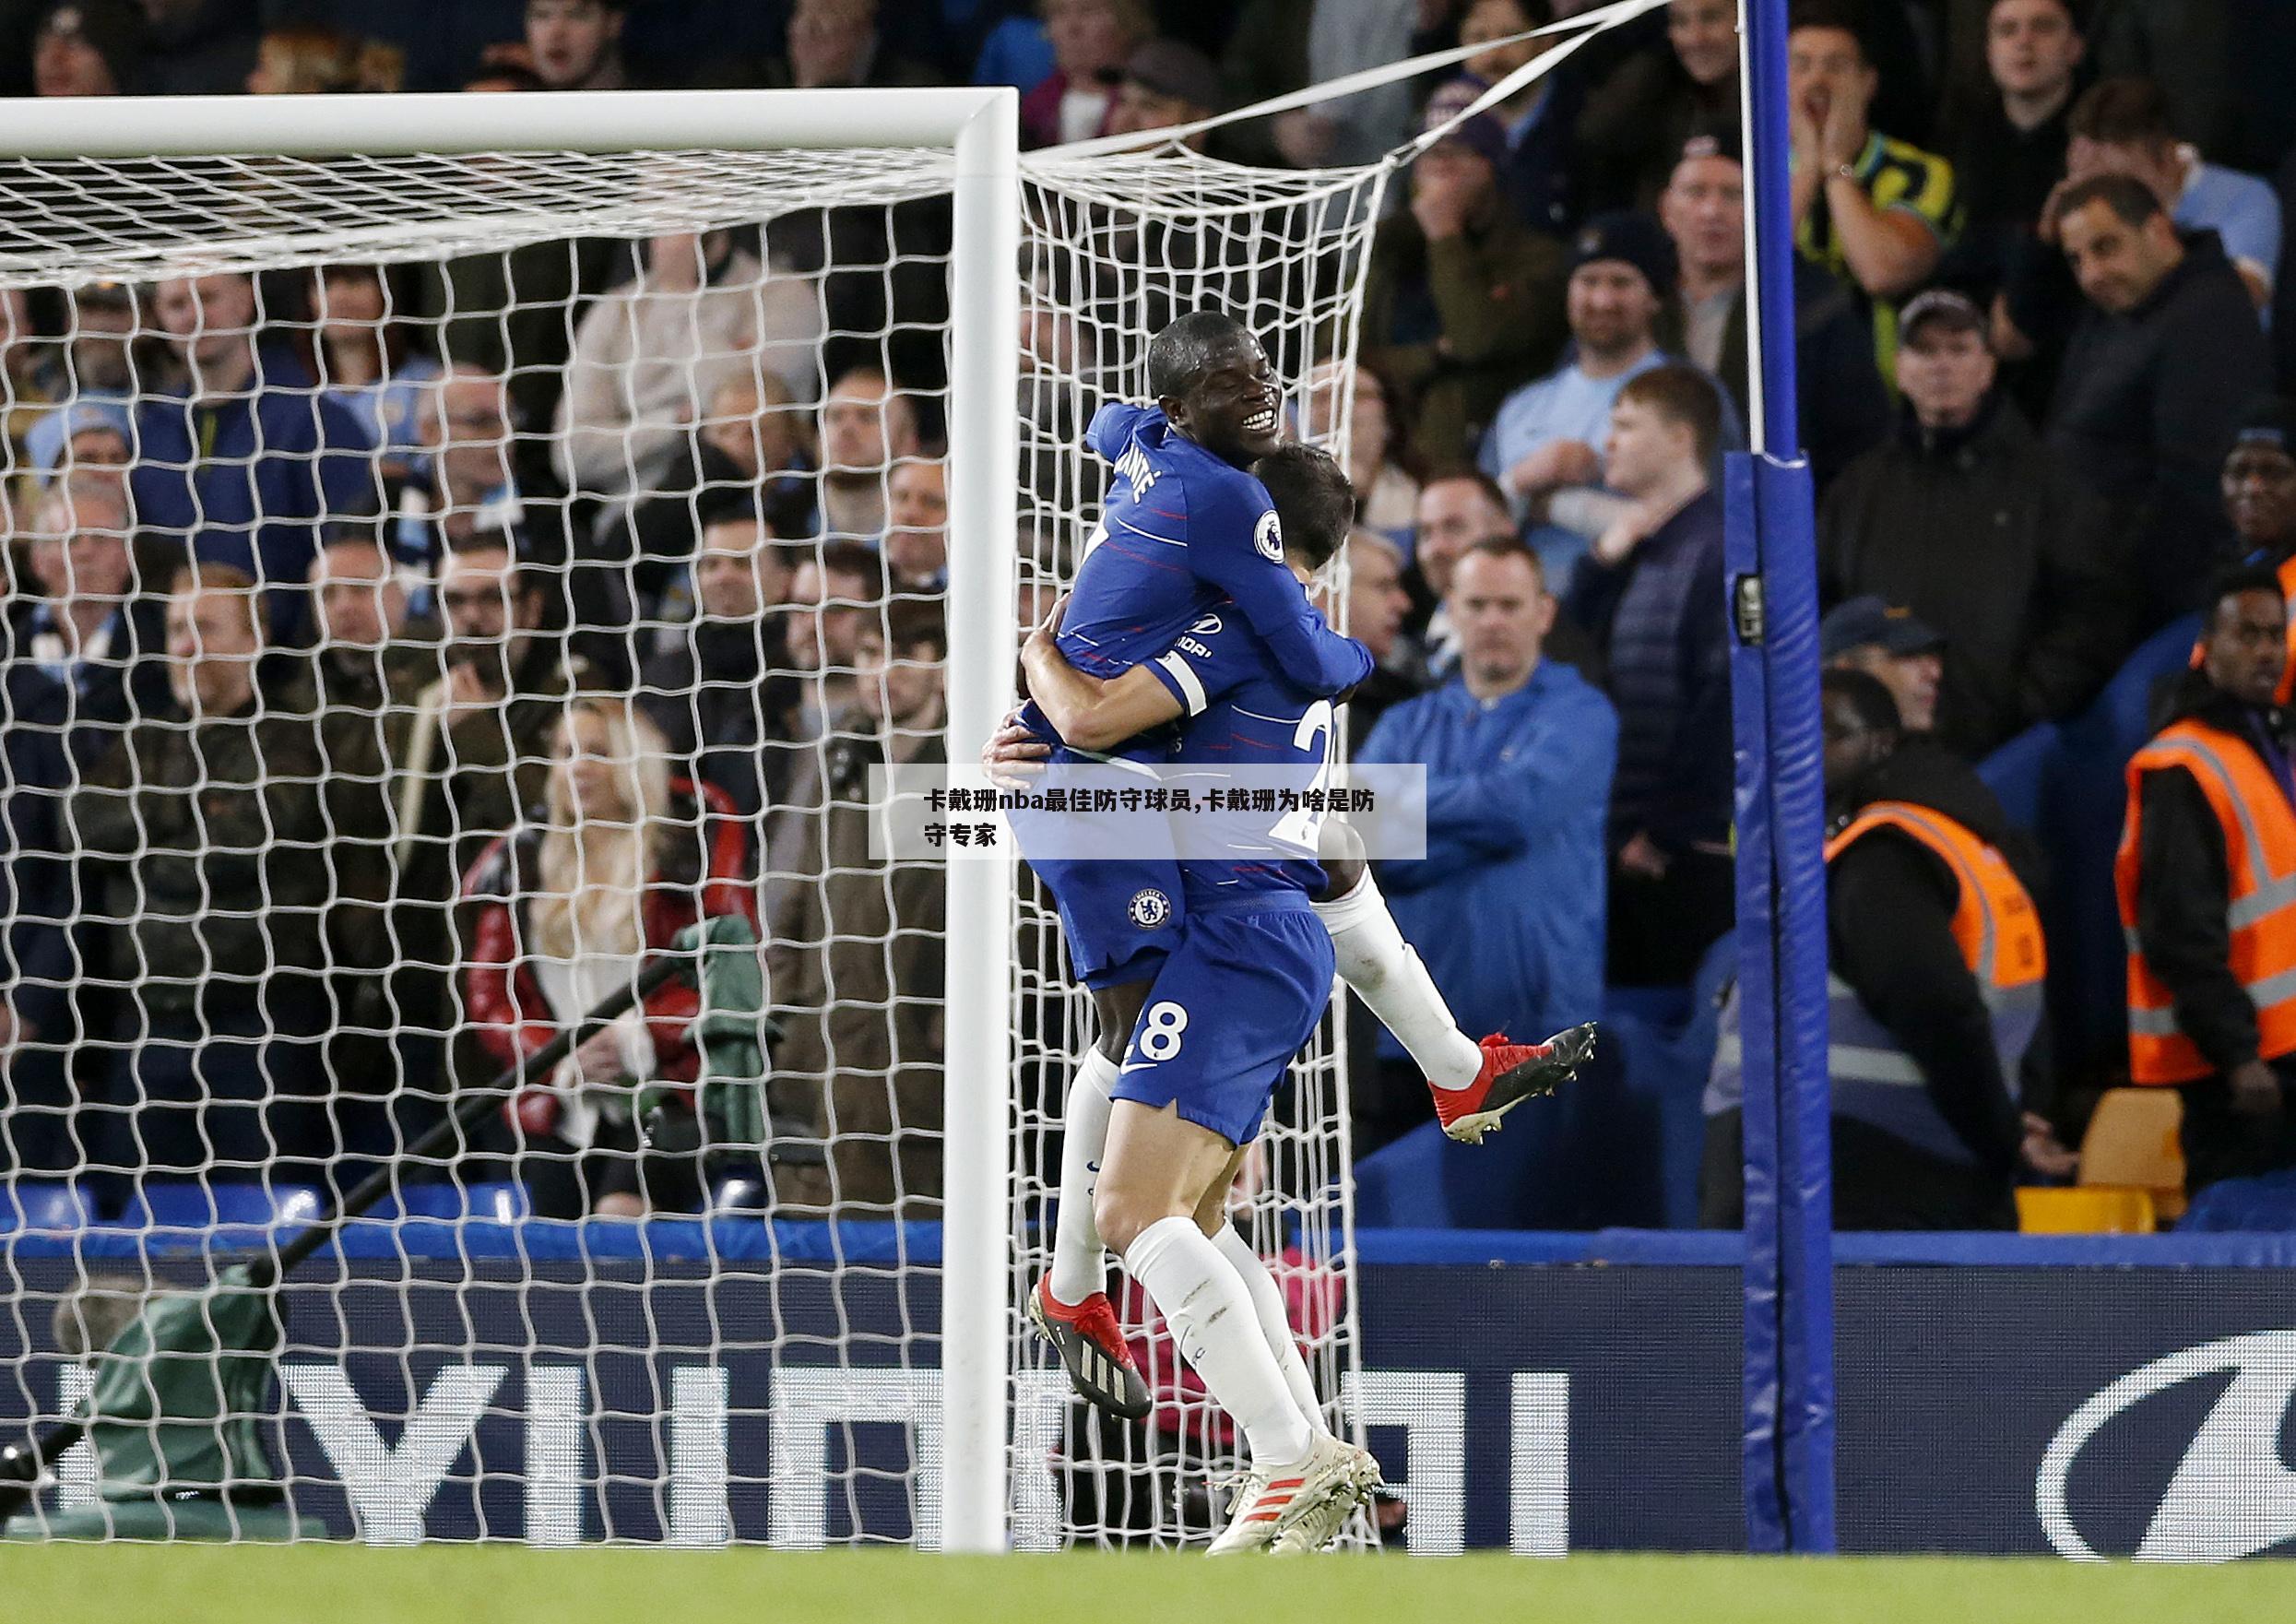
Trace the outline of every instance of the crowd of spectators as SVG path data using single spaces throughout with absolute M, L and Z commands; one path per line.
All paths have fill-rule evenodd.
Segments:
M 865 769 L 941 751 L 946 212 L 928 205 L 801 210 L 750 229 L 529 244 L 447 262 L 9 292 L 0 314 L 14 457 L 5 674 L 8 728 L 5 1168 L 250 1168 L 377 1156 L 440 1101 L 536 1046 L 681 921 L 734 911 L 760 923 L 775 975 L 775 1124 L 816 1148 L 783 1158 L 781 1200 L 889 1212 L 937 1196 L 939 882 L 870 855 Z M 451 29 L 402 28 L 373 7 L 214 0 L 0 1 L 0 89 L 47 95 L 1012 83 L 1030 145 L 1161 128 L 1439 45 L 1478 47 L 1457 70 L 1189 137 L 1207 157 L 1288 168 L 1370 160 L 1428 131 L 1372 238 L 1356 364 L 1285 350 L 1303 433 L 1347 429 L 1359 506 L 1349 617 L 1379 660 L 1353 711 L 1358 758 L 1427 764 L 1429 855 L 1381 882 L 1446 995 L 1476 1029 L 1572 1025 L 1622 989 L 1707 988 L 1734 916 L 1730 688 L 1719 461 L 1752 420 L 1735 6 L 1688 0 L 1606 33 L 1485 113 L 1463 109 L 1546 47 L 1516 38 L 1579 0 L 791 0 L 674 26 L 611 0 L 456 7 Z M 1858 1126 L 1997 1180 L 2063 1169 L 2044 1144 L 2129 1064 L 2027 1038 L 1943 1078 L 1905 1024 L 1999 1004 L 1959 936 L 1981 848 L 2041 895 L 2047 863 L 1984 788 L 1979 765 L 2032 729 L 2081 714 L 2149 636 L 2226 607 L 2221 570 L 2296 552 L 2295 342 L 2280 248 L 2296 169 L 2295 18 L 2217 0 L 1797 0 L 1790 45 L 1799 430 L 1817 487 L 1829 703 L 1872 750 L 1829 786 L 1860 836 L 1833 855 L 1843 887 L 1943 913 L 1934 941 L 1834 944 L 1868 1024 L 1942 1104 L 1939 1124 Z M 535 1083 L 478 1149 L 519 1163 L 551 1210 L 625 1213 L 704 1200 L 688 1168 L 648 1162 L 647 1110 L 690 1108 L 689 1011 L 657 1001 Z M 1045 309 L 1026 327 L 1023 404 L 1041 442 L 1074 438 L 1103 332 Z M 1088 528 L 1093 489 L 1025 467 L 1024 625 Z M 1414 1083 L 1375 1061 L 1355 1080 L 1359 1148 L 1413 1131 L 1426 1108 Z M 1173 225 L 1112 235 L 1118 248 L 1250 290 L 1256 271 Z M 2219 1009 L 2195 1043 L 2252 1103 L 2272 1048 Z M 2292 796 L 2277 699 L 2241 714 L 2278 793 Z M 2147 788 L 2146 857 L 2207 810 Z M 1997 1217 L 2004 1183 L 1943 1203 L 1963 1220 Z M 1039 266 L 1065 306 L 1113 294 Z

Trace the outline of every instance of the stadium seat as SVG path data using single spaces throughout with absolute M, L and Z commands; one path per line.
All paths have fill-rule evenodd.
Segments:
M 307 1224 L 325 1215 L 327 1206 L 318 1189 L 297 1185 L 153 1182 L 145 1186 L 130 1203 L 122 1222 L 127 1227 L 205 1231 L 226 1227 L 272 1228 Z
M 75 1183 L 27 1181 L 0 1184 L 0 1231 L 18 1230 L 73 1231 L 88 1227 L 91 1217 L 90 1208 L 83 1191 Z
M 2117 1187 L 2148 1191 L 2156 1212 L 2163 1221 L 2172 1221 L 2184 1212 L 2185 1167 L 2180 1142 L 2182 1100 L 2173 1089 L 2128 1087 L 2108 1090 L 2100 1100 L 2082 1143 L 2079 1183 L 2083 1188 Z
M 2024 1187 L 2016 1191 L 2020 1232 L 2030 1234 L 2153 1234 L 2159 1222 L 2151 1192 L 2137 1187 Z
M 2195 1194 L 2177 1227 L 2181 1232 L 2289 1234 L 2296 1231 L 2296 1171 L 2285 1170 L 2249 1178 L 2229 1179 L 2208 1185 Z

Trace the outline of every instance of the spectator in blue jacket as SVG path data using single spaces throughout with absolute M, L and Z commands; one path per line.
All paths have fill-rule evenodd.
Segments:
M 1580 563 L 1568 594 L 1567 610 L 1595 644 L 1619 717 L 1618 775 L 1611 806 L 1611 980 L 1627 985 L 1677 985 L 1689 981 L 1706 950 L 1734 918 L 1734 868 L 1730 851 L 1733 781 L 1732 733 L 1722 572 L 1723 512 L 1707 476 L 1722 418 L 1718 390 L 1694 367 L 1667 366 L 1636 375 L 1619 393 L 1604 452 L 1608 481 L 1629 504 Z
M 265 587 L 272 642 L 299 640 L 306 614 L 300 588 L 316 555 L 320 526 L 327 520 L 373 516 L 380 507 L 373 447 L 351 411 L 321 393 L 305 365 L 284 347 L 258 345 L 255 285 L 243 274 L 225 273 L 159 283 L 152 303 L 160 326 L 182 352 L 186 381 L 182 394 L 148 396 L 136 409 L 137 461 L 131 479 L 139 525 L 159 537 L 182 541 L 189 557 L 237 567 Z
M 1399 924 L 1467 1031 L 1559 1030 L 1600 1014 L 1604 936 L 1604 836 L 1617 741 L 1617 722 L 1608 700 L 1571 668 L 1542 658 L 1544 640 L 1557 612 L 1535 553 L 1509 538 L 1479 542 L 1458 563 L 1446 602 L 1461 645 L 1458 671 L 1446 685 L 1388 709 L 1356 755 L 1366 763 L 1424 763 L 1426 769 L 1426 858 L 1382 864 L 1379 874 Z M 1416 1095 L 1416 1114 L 1426 1113 L 1426 1095 L 1414 1072 L 1389 1096 Z

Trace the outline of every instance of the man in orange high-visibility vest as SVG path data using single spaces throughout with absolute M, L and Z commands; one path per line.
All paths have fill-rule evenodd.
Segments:
M 2128 939 L 2127 1003 L 2131 1078 L 2136 1084 L 2181 1089 L 2189 1187 L 2296 1164 L 2296 771 L 2291 768 L 2287 718 L 2274 702 L 2288 661 L 2287 600 L 2274 569 L 2259 564 L 2221 576 L 2206 609 L 2198 668 L 2180 677 L 2166 725 L 2129 765 L 2129 808 L 2114 871 L 2122 921 Z
M 2042 1023 L 2047 944 L 2019 863 L 2031 872 L 2026 845 L 1972 768 L 1930 740 L 1906 736 L 1890 691 L 1867 671 L 1828 670 L 1820 682 L 1828 807 L 1829 1051 L 1835 1227 L 1844 1229 L 2008 1228 L 2016 1225 L 2013 1188 L 2021 1168 L 2061 1172 L 2067 1158 L 2043 1120 L 2020 1110 L 2024 1062 Z M 1710 1120 L 1701 1194 L 1701 1221 L 1718 1227 L 1742 1221 L 1739 1005 L 1734 990 L 1725 1005 L 1704 1108 Z

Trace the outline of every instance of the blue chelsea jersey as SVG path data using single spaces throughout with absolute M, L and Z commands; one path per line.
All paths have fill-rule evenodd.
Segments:
M 1277 806 L 1224 817 L 1218 826 L 1235 852 L 1232 861 L 1188 860 L 1180 865 L 1190 907 L 1263 892 L 1292 889 L 1314 896 L 1325 883 L 1315 852 L 1323 818 L 1308 793 L 1330 788 L 1336 725 L 1333 702 L 1299 687 L 1283 672 L 1263 640 L 1225 609 L 1201 618 L 1147 667 L 1184 707 L 1174 782 L 1186 782 L 1189 765 L 1253 769 L 1250 790 L 1275 790 Z
M 1115 403 L 1100 409 L 1087 433 L 1088 444 L 1115 469 L 1099 528 L 1080 567 L 1058 643 L 1069 662 L 1090 676 L 1111 677 L 1170 647 L 1188 627 L 1215 610 L 1240 618 L 1264 639 L 1274 663 L 1293 682 L 1314 694 L 1337 694 L 1368 676 L 1374 661 L 1361 644 L 1332 633 L 1284 562 L 1280 520 L 1261 483 L 1173 431 L 1160 409 Z M 1050 735 L 1032 706 L 1031 724 Z

